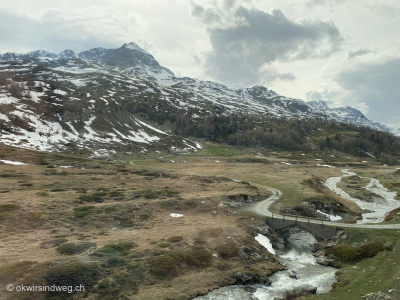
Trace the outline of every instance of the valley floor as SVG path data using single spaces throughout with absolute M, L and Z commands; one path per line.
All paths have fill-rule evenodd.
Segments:
M 217 287 L 238 283 L 237 273 L 248 274 L 249 278 L 260 281 L 284 267 L 276 257 L 254 239 L 263 229 L 274 246 L 280 238 L 265 226 L 265 219 L 247 211 L 249 206 L 268 197 L 271 193 L 246 183 L 253 182 L 282 190 L 284 196 L 272 206 L 271 210 L 277 213 L 304 214 L 322 212 L 339 214 L 345 222 L 354 223 L 363 212 L 354 202 L 340 197 L 323 185 L 329 177 L 341 176 L 341 168 L 346 167 L 361 175 L 377 178 L 390 190 L 400 192 L 398 168 L 346 158 L 315 159 L 315 153 L 244 153 L 240 151 L 223 156 L 223 150 L 216 154 L 205 151 L 187 155 L 170 155 L 166 153 L 131 155 L 119 155 L 111 162 L 27 150 L 0 145 L 0 237 L 2 246 L 0 250 L 0 289 L 4 291 L 7 284 L 52 284 L 73 285 L 84 282 L 87 292 L 73 297 L 92 299 L 186 299 L 204 294 Z M 380 240 L 390 249 L 369 260 L 378 268 L 384 256 L 396 261 L 393 255 L 398 241 L 397 233 L 361 230 L 360 235 L 366 240 Z M 368 291 L 377 291 L 377 285 L 367 286 L 366 275 L 359 276 L 363 281 L 351 280 L 358 266 L 343 268 L 343 276 L 358 294 L 363 286 Z M 26 299 L 22 292 L 0 293 L 3 299 Z M 342 243 L 360 243 L 356 230 L 348 229 L 349 238 Z M 31 294 L 36 298 L 63 298 L 59 294 Z M 330 295 L 342 295 L 347 288 L 344 284 L 334 290 Z M 398 214 L 393 214 L 388 224 L 399 223 Z M 314 299 L 333 299 L 320 294 Z M 397 289 L 397 284 L 392 279 L 390 286 Z M 231 181 L 231 177 L 244 182 Z

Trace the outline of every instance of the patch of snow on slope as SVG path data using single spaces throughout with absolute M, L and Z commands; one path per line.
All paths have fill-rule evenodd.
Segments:
M 157 132 L 165 135 L 170 135 L 166 133 L 165 132 L 158 129 L 148 124 L 143 122 L 136 118 L 134 118 L 135 122 L 146 127 Z
M 54 91 L 53 89 L 53 93 L 61 95 L 66 95 L 69 93 L 67 92 L 59 89 L 55 89 Z
M 7 160 L 0 160 L 0 162 L 3 162 L 4 164 L 17 165 L 30 165 L 25 163 L 13 161 Z
M 8 122 L 11 120 L 7 117 L 7 115 L 0 113 L 0 120 L 2 120 Z
M 157 141 L 161 138 L 155 136 L 151 136 L 146 133 L 146 132 L 142 130 L 138 130 L 137 132 L 133 131 L 130 131 L 133 136 L 134 137 L 129 139 L 136 142 L 144 143 L 148 143 L 147 144 L 153 141 Z
M 10 104 L 19 102 L 20 100 L 14 97 L 5 95 L 4 94 L 0 94 L 0 104 Z
M 271 242 L 270 242 L 269 238 L 261 234 L 258 234 L 255 238 L 255 240 L 267 249 L 270 253 L 275 255 L 276 253 L 272 246 Z
M 176 218 L 183 217 L 184 215 L 183 214 L 171 213 L 170 216 Z
M 316 166 L 322 167 L 335 168 L 335 167 L 325 164 L 316 164 Z
M 342 217 L 334 215 L 331 215 L 323 212 L 319 210 L 317 210 L 317 212 L 329 218 L 331 220 L 329 221 L 334 221 L 341 220 L 342 218 Z

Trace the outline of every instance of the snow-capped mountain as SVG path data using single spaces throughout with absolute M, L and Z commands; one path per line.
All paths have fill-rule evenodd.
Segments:
M 116 49 L 95 48 L 76 54 L 70 49 L 57 54 L 39 50 L 23 54 L 5 53 L 0 58 L 0 140 L 7 144 L 44 150 L 90 149 L 98 152 L 98 149 L 120 148 L 126 150 L 154 145 L 196 147 L 195 143 L 186 138 L 178 138 L 172 134 L 167 122 L 186 115 L 200 122 L 208 116 L 228 116 L 234 114 L 250 114 L 262 118 L 313 119 L 342 122 L 389 131 L 387 127 L 367 119 L 357 110 L 349 107 L 343 108 L 330 108 L 325 102 L 311 103 L 283 96 L 263 86 L 240 89 L 233 89 L 219 83 L 175 76 L 172 71 L 160 65 L 152 55 L 134 43 L 128 43 Z M 8 80 L 2 79 L 1 74 L 7 74 Z
M 58 54 L 57 57 L 58 60 L 65 59 L 72 59 L 76 58 L 76 55 L 73 50 L 67 49 L 63 51 Z
M 337 118 L 343 122 L 351 124 L 358 126 L 362 126 L 371 128 L 382 131 L 390 132 L 396 135 L 399 135 L 395 130 L 381 123 L 372 121 L 366 118 L 363 113 L 356 109 L 348 106 L 344 107 L 330 107 L 330 103 L 327 101 L 322 100 L 318 101 L 311 101 L 307 102 L 307 104 L 333 118 Z

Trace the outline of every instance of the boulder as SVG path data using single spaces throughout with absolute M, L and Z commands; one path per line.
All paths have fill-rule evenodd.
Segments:
M 372 293 L 362 296 L 367 300 L 392 300 L 392 297 L 389 296 L 380 291 L 377 293 Z
M 297 279 L 295 280 L 299 279 L 297 278 L 297 274 L 296 271 L 292 270 L 289 270 L 288 272 L 288 276 L 293 279 Z
M 267 286 L 271 285 L 272 282 L 266 277 L 261 276 L 260 274 L 254 273 L 250 271 L 245 271 L 241 272 L 238 272 L 234 274 L 235 282 L 235 284 L 240 285 L 245 285 L 262 284 Z

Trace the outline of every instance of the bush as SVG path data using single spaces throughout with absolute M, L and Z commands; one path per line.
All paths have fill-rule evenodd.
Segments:
M 239 252 L 239 249 L 235 243 L 231 241 L 227 242 L 229 243 L 218 245 L 215 249 L 220 257 L 226 259 L 227 259 L 238 256 Z
M 82 206 L 80 207 L 74 208 L 74 216 L 77 218 L 81 218 L 85 217 L 90 214 L 93 213 L 93 208 L 94 210 L 95 206 Z
M 66 243 L 58 247 L 57 250 L 60 253 L 66 255 L 70 255 L 79 254 L 91 248 L 95 248 L 96 246 L 96 244 L 95 243 L 85 242 L 81 242 L 77 243 Z
M 350 247 L 342 245 L 340 246 L 336 246 L 332 248 L 325 250 L 325 255 L 334 255 L 335 259 L 341 262 L 346 263 L 356 262 L 361 260 L 365 258 L 371 258 L 377 255 L 379 252 L 384 250 L 384 246 L 379 242 L 374 242 L 366 244 L 356 247 Z
M 81 285 L 85 287 L 85 290 L 87 290 L 91 287 L 96 284 L 100 276 L 100 270 L 97 264 L 89 263 L 88 264 L 76 261 L 56 266 L 50 269 L 45 276 L 45 280 L 47 285 L 68 286 L 77 286 Z M 54 294 L 60 294 L 60 292 L 54 292 Z
M 23 96 L 24 87 L 23 83 L 22 85 L 18 83 L 12 83 L 9 88 L 9 93 L 10 91 L 11 96 L 21 99 Z
M 191 266 L 193 266 L 199 268 L 203 268 L 208 267 L 211 265 L 212 259 L 212 253 L 204 248 L 202 247 L 192 247 L 192 248 L 184 252 L 183 257 L 185 263 Z
M 170 244 L 166 242 L 162 242 L 158 244 L 159 247 L 164 248 L 168 247 L 169 245 Z
M 116 267 L 120 267 L 126 264 L 126 260 L 120 257 L 110 257 L 112 258 L 108 258 L 105 264 L 105 267 L 109 268 Z
M 91 202 L 102 203 L 104 201 L 103 197 L 107 194 L 103 192 L 97 192 L 99 193 L 95 193 L 88 195 L 83 195 L 79 196 L 79 199 L 86 202 Z
M 161 278 L 169 278 L 177 275 L 179 270 L 182 270 L 182 264 L 183 264 L 189 267 L 194 267 L 199 269 L 204 268 L 211 266 L 212 260 L 212 253 L 204 248 L 202 247 L 195 246 L 183 251 L 171 251 L 165 252 L 161 255 L 154 257 L 149 260 L 150 272 L 155 276 Z
M 92 254 L 100 257 L 104 256 L 108 256 L 125 255 L 129 254 L 129 250 L 137 246 L 134 242 L 120 242 L 122 243 L 113 244 L 109 244 L 97 250 Z
M 216 266 L 218 270 L 225 271 L 229 270 L 231 269 L 231 265 L 227 262 L 223 261 L 219 261 L 221 262 L 218 262 Z
M 167 239 L 167 241 L 171 243 L 177 243 L 183 240 L 183 236 L 173 236 Z
M 0 205 L 0 213 L 7 213 L 11 212 L 20 208 L 18 205 L 12 204 L 2 204 L 4 205 Z
M 380 252 L 384 250 L 384 246 L 379 242 L 373 242 L 371 243 L 362 245 L 357 248 L 362 258 L 371 258 L 375 256 Z
M 157 277 L 162 278 L 172 277 L 176 275 L 177 273 L 177 266 L 178 262 L 177 258 L 173 255 L 161 255 L 163 256 L 158 256 L 151 258 L 149 262 L 150 268 L 150 273 Z

